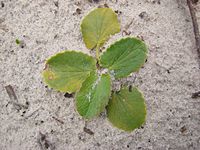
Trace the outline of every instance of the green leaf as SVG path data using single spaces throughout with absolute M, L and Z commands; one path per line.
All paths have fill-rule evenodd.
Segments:
M 145 61 L 147 58 L 147 48 L 144 42 L 136 38 L 127 38 L 123 39 L 120 39 L 122 40 L 116 42 L 108 48 L 106 52 L 104 52 L 100 59 L 100 63 L 102 67 L 108 68 L 111 72 L 114 72 L 114 76 L 117 78 L 121 78 L 130 75 L 130 73 L 137 71 L 142 67 L 145 62 Z
M 124 88 L 120 91 L 112 94 L 112 98 L 109 102 L 107 109 L 108 118 L 109 120 L 112 124 L 120 129 L 127 131 L 131 131 L 139 127 L 145 122 L 146 114 L 146 107 L 144 102 L 144 98 L 140 91 L 136 88 L 133 88 L 130 92 L 128 88 Z
M 110 95 L 111 87 L 111 80 L 109 75 L 108 74 L 104 74 L 100 77 L 97 76 L 96 73 L 92 73 L 90 77 L 88 77 L 86 81 L 83 84 L 79 92 L 77 93 L 76 98 L 76 102 L 77 110 L 81 116 L 82 116 L 85 118 L 90 119 L 94 117 L 99 115 L 105 108 L 105 107 L 108 103 Z
M 118 21 L 117 16 L 110 8 L 97 8 L 89 13 L 83 20 L 81 25 L 81 29 L 83 37 L 83 39 L 88 49 L 92 49 L 96 47 L 97 45 L 100 46 L 101 46 L 108 40 L 109 36 L 114 34 L 120 32 L 120 25 Z
M 18 46 L 20 43 L 21 43 L 19 39 L 16 39 L 15 41 Z
M 64 51 L 53 56 L 47 60 L 45 68 L 43 72 L 43 77 L 48 86 L 62 92 L 66 92 L 70 93 L 75 92 L 80 89 L 81 85 L 85 81 L 92 71 L 96 70 L 96 62 L 92 57 L 87 55 L 80 52 L 70 51 Z

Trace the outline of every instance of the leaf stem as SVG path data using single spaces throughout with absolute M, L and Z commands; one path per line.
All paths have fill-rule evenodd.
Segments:
M 98 64 L 100 59 L 99 52 L 99 48 L 100 48 L 99 44 L 97 44 L 96 49 L 96 57 Z

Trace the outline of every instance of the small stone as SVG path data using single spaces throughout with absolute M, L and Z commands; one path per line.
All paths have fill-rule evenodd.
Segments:
M 146 20 L 144 21 L 149 21 L 150 19 L 148 14 L 146 13 L 148 12 L 143 11 L 145 12 L 141 12 L 139 15 L 140 18 Z
M 1 2 L 1 6 L 2 8 L 6 6 L 5 5 L 4 2 Z
M 182 128 L 181 126 L 181 130 L 180 128 L 181 133 L 187 132 L 185 131 L 187 130 L 185 126 L 183 126 Z

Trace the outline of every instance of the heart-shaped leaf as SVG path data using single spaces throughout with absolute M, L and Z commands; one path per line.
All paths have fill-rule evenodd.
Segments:
M 83 39 L 88 49 L 92 49 L 96 47 L 98 44 L 98 46 L 102 46 L 109 37 L 109 36 L 119 32 L 120 30 L 120 25 L 118 21 L 117 16 L 110 8 L 97 8 L 89 13 L 83 20 L 81 25 L 81 29 L 83 37 Z
M 81 116 L 82 116 L 85 118 L 90 119 L 94 117 L 99 115 L 105 108 L 105 107 L 108 103 L 110 95 L 111 87 L 111 82 L 110 77 L 108 74 L 104 74 L 100 77 L 97 76 L 96 73 L 94 73 L 90 75 L 83 84 L 80 90 L 76 95 L 76 102 L 77 110 Z
M 134 88 L 130 91 L 128 88 L 124 88 L 120 91 L 112 94 L 112 98 L 109 102 L 107 109 L 108 118 L 111 123 L 115 126 L 123 130 L 127 131 L 131 131 L 139 127 L 145 122 L 146 114 L 146 107 L 144 102 L 144 98 L 140 91 L 136 88 Z
M 80 89 L 80 88 L 82 84 L 93 71 L 96 70 L 96 62 L 92 57 L 87 55 L 80 52 L 70 51 L 67 51 L 59 53 L 47 60 L 45 69 L 44 69 L 43 73 L 43 77 L 48 86 L 60 91 L 70 93 L 75 92 Z
M 136 38 L 126 38 L 125 39 L 121 39 L 121 40 L 116 42 L 107 49 L 106 52 L 104 52 L 100 59 L 100 63 L 102 67 L 108 68 L 113 73 L 116 78 L 120 78 L 128 76 L 131 73 L 139 70 L 145 62 L 145 61 L 147 57 L 147 48 L 144 42 Z

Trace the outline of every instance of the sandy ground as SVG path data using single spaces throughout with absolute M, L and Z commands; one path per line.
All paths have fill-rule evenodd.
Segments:
M 144 150 L 200 150 L 200 98 L 192 99 L 191 94 L 196 91 L 200 91 L 200 70 L 198 69 L 197 56 L 192 24 L 188 8 L 185 0 L 117 0 L 102 0 L 98 3 L 92 3 L 85 0 L 1 0 L 0 11 L 0 150 L 36 150 L 45 149 L 68 150 L 92 150 L 96 149 L 109 150 L 139 149 Z M 60 93 L 45 87 L 41 77 L 41 71 L 43 70 L 45 59 L 52 55 L 65 49 L 83 51 L 81 52 L 89 53 L 82 40 L 80 29 L 80 23 L 82 19 L 91 9 L 105 3 L 114 10 L 118 10 L 118 14 L 122 27 L 122 31 L 132 20 L 133 22 L 127 30 L 131 36 L 138 36 L 144 39 L 149 47 L 149 57 L 147 62 L 140 72 L 136 74 L 137 78 L 134 84 L 144 91 L 148 112 L 146 124 L 142 128 L 138 129 L 131 133 L 124 132 L 111 126 L 103 113 L 100 117 L 89 122 L 85 122 L 78 114 L 75 110 L 73 98 L 68 98 L 64 97 L 64 93 Z M 15 92 L 19 103 L 28 106 L 18 111 L 13 105 L 5 89 L 6 85 L 11 85 Z M 106 46 L 116 40 L 124 36 L 121 32 L 110 39 Z M 94 132 L 94 136 L 83 131 L 84 126 Z M 16 39 L 22 40 L 23 44 L 18 46 L 15 42 Z M 200 20 L 200 3 L 197 7 L 199 22 Z M 134 75 L 126 80 L 130 82 L 134 79 Z M 77 12 L 77 8 L 82 10 Z M 55 117 L 61 121 L 53 119 Z M 42 136 L 43 140 L 39 140 Z

